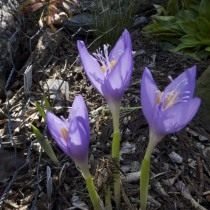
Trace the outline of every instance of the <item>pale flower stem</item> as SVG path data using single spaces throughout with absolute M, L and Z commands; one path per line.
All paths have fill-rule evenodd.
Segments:
M 86 185 L 91 201 L 94 208 L 94 210 L 104 210 L 104 208 L 100 198 L 97 192 L 94 184 L 93 179 L 91 175 L 90 175 L 86 177 L 85 178 Z
M 151 152 L 148 152 L 148 149 L 143 160 L 141 164 L 140 181 L 140 203 L 141 209 L 139 210 L 146 210 L 147 203 L 148 191 L 149 182 L 150 172 L 150 164 Z
M 154 148 L 162 138 L 162 136 L 157 135 L 153 132 L 150 129 L 150 135 L 149 144 L 148 144 L 144 158 L 141 164 L 140 175 L 140 210 L 146 210 L 147 206 L 148 193 L 150 174 L 150 165 L 151 155 L 154 149 Z
M 112 157 L 115 162 L 116 166 L 116 170 L 114 174 L 114 198 L 116 205 L 116 209 L 120 209 L 120 200 L 121 196 L 120 183 L 120 172 L 118 168 L 120 167 L 120 130 L 119 126 L 120 110 L 120 103 L 109 103 L 109 107 L 111 111 L 113 120 L 113 128 L 114 130 L 112 144 Z
M 115 172 L 114 175 L 114 198 L 116 205 L 117 208 L 115 209 L 120 209 L 121 192 L 120 185 L 120 172 L 118 168 L 120 167 L 119 154 L 120 156 L 120 132 L 116 132 L 113 134 L 112 149 L 112 157 L 115 162 L 116 166 Z

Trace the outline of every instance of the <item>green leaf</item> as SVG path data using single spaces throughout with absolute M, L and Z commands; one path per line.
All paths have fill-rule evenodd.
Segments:
M 42 117 L 43 118 L 45 118 L 45 113 L 44 109 L 39 102 L 35 102 L 35 105 L 37 110 Z
M 44 137 L 38 128 L 33 125 L 31 125 L 32 129 L 32 131 L 35 135 L 37 140 L 40 144 L 42 148 L 44 151 L 55 164 L 58 164 L 59 162 L 53 150 L 51 145 L 48 140 Z
M 168 21 L 166 22 L 170 21 L 174 21 L 175 19 L 175 17 L 173 16 L 155 16 L 155 19 L 161 21 Z M 168 24 L 168 23 L 167 22 L 167 24 Z
M 168 15 L 174 15 L 179 11 L 179 7 L 178 2 L 177 0 L 169 0 L 167 6 L 166 10 Z
M 45 96 L 43 97 L 44 103 L 44 105 L 46 109 L 50 109 L 51 107 L 51 106 L 47 97 Z
M 196 27 L 197 29 L 196 34 L 199 34 L 201 38 L 200 37 L 201 41 L 203 39 L 209 39 L 210 41 L 210 19 L 209 21 L 204 17 L 201 17 L 197 18 L 195 29 Z
M 208 0 L 201 0 L 200 7 L 199 8 L 199 12 L 200 16 L 202 16 L 208 19 L 209 21 L 210 19 L 210 1 Z
M 155 6 L 159 9 L 158 14 L 152 16 L 152 23 L 143 28 L 143 33 L 146 35 L 151 35 L 161 41 L 165 41 L 169 42 L 177 47 L 171 51 L 175 52 L 180 51 L 197 59 L 200 58 L 204 58 L 208 56 L 209 49 L 210 43 L 210 14 L 209 10 L 210 6 L 210 0 L 183 0 L 181 1 L 169 0 L 167 7 L 161 7 Z
M 167 12 L 164 7 L 160 5 L 155 4 L 152 6 L 154 6 L 157 12 L 158 13 L 154 16 L 158 15 L 156 16 L 162 15 L 166 15 L 167 13 Z

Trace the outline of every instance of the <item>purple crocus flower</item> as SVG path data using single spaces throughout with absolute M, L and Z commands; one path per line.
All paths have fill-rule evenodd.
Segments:
M 88 114 L 86 105 L 82 96 L 80 95 L 75 97 L 69 117 L 66 119 L 57 117 L 52 113 L 48 111 L 46 117 L 47 126 L 51 135 L 63 152 L 72 158 L 76 164 L 80 167 L 82 171 L 87 170 L 88 164 L 88 160 L 89 140 L 90 132 Z
M 85 71 L 89 79 L 95 88 L 104 96 L 108 103 L 110 102 L 112 103 L 119 102 L 123 95 L 125 90 L 128 86 L 130 81 L 131 76 L 133 67 L 132 50 L 132 46 L 130 34 L 126 29 L 124 31 L 118 40 L 114 47 L 108 55 L 108 45 L 104 45 L 103 50 L 99 49 L 92 56 L 88 51 L 83 41 L 77 41 L 77 45 L 82 63 Z
M 170 84 L 161 92 L 157 87 L 150 71 L 148 68 L 145 68 L 141 84 L 141 100 L 143 113 L 150 126 L 150 129 L 154 135 L 154 132 L 160 138 L 168 134 L 176 132 L 180 130 L 186 126 L 192 119 L 198 110 L 200 103 L 200 99 L 196 97 L 193 97 L 195 88 L 196 78 L 196 66 L 191 67 L 177 77 L 176 79 L 172 80 Z

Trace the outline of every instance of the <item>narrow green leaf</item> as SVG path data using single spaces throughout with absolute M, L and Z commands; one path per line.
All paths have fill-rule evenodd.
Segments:
M 167 6 L 166 10 L 168 15 L 174 15 L 178 12 L 176 11 L 179 11 L 179 7 L 178 3 L 180 3 L 176 0 L 169 0 Z
M 47 97 L 45 96 L 43 97 L 44 103 L 44 105 L 46 109 L 50 109 L 51 107 L 51 106 Z
M 48 140 L 44 137 L 38 128 L 33 125 L 31 125 L 32 129 L 32 131 L 35 135 L 37 139 L 37 140 L 40 144 L 41 146 L 44 151 L 55 164 L 58 164 L 59 162 L 53 150 L 51 145 Z
M 210 5 L 210 1 L 208 0 L 201 0 L 200 7 L 199 8 L 199 12 L 200 16 L 202 16 L 208 19 L 209 21 L 210 19 L 210 11 L 209 13 Z
M 45 113 L 44 109 L 39 102 L 35 102 L 35 105 L 37 110 L 42 117 L 43 118 L 45 118 Z

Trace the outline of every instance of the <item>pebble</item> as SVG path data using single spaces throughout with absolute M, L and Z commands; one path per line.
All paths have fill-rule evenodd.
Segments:
M 139 27 L 147 23 L 148 21 L 148 19 L 144 16 L 140 16 L 138 17 L 134 20 L 133 28 L 134 27 Z
M 205 142 L 209 140 L 206 136 L 200 135 L 199 134 L 199 139 L 201 142 Z
M 125 173 L 129 172 L 130 170 L 130 165 L 123 165 L 122 167 L 121 165 L 121 170 Z
M 171 136 L 171 138 L 170 136 L 171 140 L 176 141 L 179 139 L 175 136 Z
M 176 163 L 181 164 L 183 161 L 183 159 L 180 155 L 173 151 L 173 153 L 172 151 L 169 155 L 169 157 L 173 163 Z
M 197 148 L 202 150 L 206 147 L 204 145 L 199 142 L 197 142 L 196 145 Z
M 199 135 L 197 132 L 189 128 L 186 128 L 186 131 L 190 134 L 195 137 L 198 137 Z
M 122 148 L 120 152 L 122 156 L 122 154 L 129 154 L 134 153 L 136 149 L 136 145 L 132 143 L 126 142 L 122 145 Z

